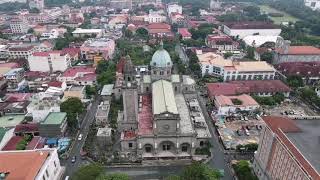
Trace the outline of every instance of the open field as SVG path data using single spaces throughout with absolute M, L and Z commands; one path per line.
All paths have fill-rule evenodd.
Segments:
M 273 17 L 269 16 L 274 22 L 276 24 L 281 24 L 283 22 L 295 22 L 299 20 L 299 19 L 294 17 L 290 15 L 285 12 L 280 11 L 276 9 L 269 7 L 271 6 L 264 5 L 260 5 L 262 6 L 259 6 L 261 10 L 262 13 L 279 13 L 283 14 L 283 17 Z

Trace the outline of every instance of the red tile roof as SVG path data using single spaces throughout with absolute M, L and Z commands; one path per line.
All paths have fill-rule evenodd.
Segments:
M 171 30 L 171 26 L 169 24 L 163 23 L 152 23 L 147 26 L 147 27 L 149 30 L 152 29 L 166 29 Z
M 66 48 L 62 49 L 62 54 L 69 54 L 71 56 L 75 56 L 80 54 L 80 48 Z
M 44 142 L 44 138 L 38 136 L 34 136 L 36 137 L 33 137 L 31 141 L 30 141 L 26 147 L 26 150 L 32 150 L 40 148 L 43 148 L 44 147 L 44 143 L 42 142 Z
M 320 49 L 312 46 L 290 46 L 289 49 L 288 53 L 281 52 L 284 54 L 297 55 L 320 55 Z
M 268 92 L 266 93 L 286 92 L 290 92 L 291 90 L 289 87 L 279 80 L 252 80 L 250 81 L 233 81 L 225 83 L 208 83 L 207 86 L 208 93 L 210 98 L 214 98 L 214 96 L 221 95 L 231 95 L 244 94 L 257 93 L 261 93 Z
M 316 180 L 320 179 L 320 175 L 315 169 L 308 161 L 300 152 L 296 146 L 291 142 L 285 134 L 286 133 L 296 133 L 301 132 L 301 129 L 296 125 L 294 121 L 286 117 L 268 116 L 264 117 L 263 118 L 269 128 L 276 134 L 278 138 L 288 149 L 305 171 L 310 175 L 312 179 Z
M 6 93 L 6 95 L 4 101 L 7 102 L 20 102 L 29 100 L 29 98 L 34 94 L 30 93 Z
M 62 86 L 62 82 L 58 81 L 50 81 L 52 82 L 48 82 L 48 86 L 51 87 L 49 86 L 54 87 L 61 88 Z
M 299 75 L 303 77 L 319 77 L 320 75 L 320 62 L 285 62 L 287 63 L 282 63 L 275 65 L 275 68 L 282 73 L 286 75 Z
M 16 150 L 16 146 L 23 138 L 20 136 L 13 136 L 7 143 L 3 148 L 2 151 L 9 151 Z M 0 164 L 2 164 L 1 162 Z
M 34 56 L 47 57 L 51 54 L 58 54 L 62 55 L 62 51 L 48 51 L 46 52 L 34 52 L 32 55 Z
M 136 137 L 136 133 L 133 131 L 124 131 L 123 134 L 123 139 L 126 140 L 132 139 Z
M 80 66 L 76 67 L 73 67 L 66 70 L 62 75 L 62 77 L 75 77 L 77 73 L 95 73 L 95 68 L 87 66 Z
M 87 81 L 85 82 L 92 81 L 96 81 L 97 75 L 94 73 L 89 73 L 91 74 L 86 74 L 81 77 L 78 77 L 74 79 L 77 81 Z
M 126 61 L 125 58 L 121 58 L 119 62 L 117 64 L 117 68 L 116 66 L 117 72 L 118 73 L 124 74 L 123 73 L 125 62 Z
M 19 64 L 17 63 L 12 62 L 14 63 L 2 63 L 1 62 L 0 67 L 5 67 L 14 68 L 18 68 L 19 66 Z
M 15 130 L 14 128 L 14 133 L 25 133 L 34 132 L 38 132 L 39 130 L 38 124 L 37 124 L 31 123 L 33 124 L 20 124 L 16 125 Z
M 152 134 L 153 127 L 152 118 L 153 118 L 152 113 L 152 100 L 151 96 L 145 95 L 143 95 L 142 98 L 142 106 L 141 110 L 138 115 L 138 133 L 139 135 L 143 135 Z
M 179 28 L 178 31 L 179 35 L 180 33 L 182 37 L 191 37 L 192 35 L 188 30 L 187 28 Z

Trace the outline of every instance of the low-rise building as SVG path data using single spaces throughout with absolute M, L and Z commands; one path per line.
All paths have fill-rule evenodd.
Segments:
M 175 3 L 171 3 L 167 5 L 167 11 L 168 15 L 171 15 L 173 13 L 177 13 L 182 14 L 182 6 L 178 5 L 180 4 Z
M 53 29 L 49 32 L 45 32 L 41 34 L 40 39 L 40 40 L 55 39 L 59 37 L 59 32 L 55 29 Z
M 264 35 L 266 36 L 260 35 L 249 35 L 251 36 L 247 36 L 243 38 L 243 40 L 247 46 L 255 47 L 259 47 L 266 43 L 274 43 L 274 44 L 276 43 L 278 38 L 282 38 L 279 36 L 268 36 Z
M 9 115 L 5 115 L 0 117 L 0 127 L 5 128 L 13 128 L 17 125 L 22 123 L 25 119 L 25 116 L 20 114 L 11 114 Z
M 96 125 L 101 126 L 106 126 L 108 123 L 108 119 L 110 108 L 110 102 L 108 101 L 105 101 L 101 102 L 97 109 L 97 111 L 95 117 L 95 121 Z
M 112 143 L 112 128 L 106 127 L 102 128 L 99 128 L 98 131 L 96 135 L 97 137 L 97 141 L 99 142 L 99 146 L 102 148 L 106 148 L 107 145 L 111 145 Z
M 64 136 L 67 129 L 67 113 L 63 112 L 50 112 L 43 121 L 40 122 L 39 127 L 39 132 L 42 137 L 47 137 L 51 138 L 58 137 L 62 137 Z
M 85 97 L 85 86 L 72 86 L 68 88 L 67 88 L 64 93 L 63 100 L 64 101 L 70 98 L 80 98 L 78 99 L 83 100 Z
M 220 115 L 227 115 L 234 114 L 241 111 L 245 111 L 250 112 L 254 111 L 260 107 L 258 103 L 250 96 L 245 94 L 241 94 L 243 95 L 227 96 L 221 95 L 215 96 L 214 100 L 215 106 L 217 109 L 217 114 Z
M 274 80 L 276 73 L 276 71 L 271 65 L 264 61 L 242 61 L 228 60 L 224 59 L 221 55 L 214 53 L 210 52 L 208 53 L 198 54 L 199 63 L 202 71 L 202 76 L 207 75 L 212 75 L 222 77 L 224 81 L 247 80 Z
M 105 100 L 111 100 L 113 93 L 114 84 L 106 84 L 108 85 L 104 85 L 103 88 L 100 93 L 101 97 Z
M 207 85 L 208 95 L 212 101 L 213 99 L 214 101 L 214 97 L 219 95 L 232 96 L 240 94 L 245 94 L 263 96 L 269 96 L 273 95 L 277 93 L 283 93 L 287 98 L 292 90 L 280 80 L 253 80 L 251 81 L 233 81 L 225 83 L 208 83 Z
M 67 85 L 75 85 L 79 84 L 79 81 L 77 81 L 77 78 L 85 77 L 86 75 L 91 74 L 95 74 L 95 68 L 90 67 L 86 66 L 74 66 L 76 67 L 72 67 L 66 70 L 64 73 L 57 77 L 57 80 L 61 82 L 66 82 Z
M 100 55 L 106 60 L 112 58 L 115 50 L 115 42 L 113 39 L 105 38 L 101 38 L 97 39 L 89 39 L 83 43 L 84 44 L 80 47 L 81 53 L 81 58 L 89 60 L 94 60 L 94 56 L 99 55 Z
M 94 36 L 98 38 L 101 37 L 102 37 L 103 33 L 104 35 L 104 30 L 102 29 L 88 29 L 76 28 L 76 30 L 72 32 L 73 36 L 78 37 L 90 36 Z
M 16 46 L 12 46 L 8 48 L 8 54 L 9 58 L 16 59 L 22 58 L 27 59 L 28 59 L 28 57 L 32 55 L 32 53 L 36 51 L 37 49 L 36 47 L 32 45 L 27 46 L 23 46 L 17 45 Z
M 279 36 L 281 32 L 281 30 L 280 26 L 274 24 L 269 22 L 264 22 L 250 21 L 248 22 L 232 22 L 224 23 L 223 28 L 223 32 L 229 36 L 237 37 L 241 39 L 242 39 L 247 36 L 253 35 L 272 36 Z
M 171 26 L 169 24 L 163 23 L 152 23 L 148 25 L 147 28 L 149 35 L 153 37 L 172 37 L 174 36 L 171 30 Z
M 12 69 L 8 72 L 3 75 L 4 77 L 7 81 L 7 91 L 10 92 L 17 92 L 22 91 L 26 88 L 27 84 L 24 78 L 24 72 L 25 72 L 23 68 L 16 68 Z
M 206 39 L 206 43 L 209 47 L 218 49 L 220 51 L 233 51 L 238 50 L 239 44 L 239 43 L 235 41 L 230 37 L 226 35 L 208 35 Z
M 319 130 L 320 121 L 319 119 L 305 120 L 293 120 L 286 117 L 268 116 L 262 118 L 266 125 L 263 129 L 260 137 L 260 141 L 258 149 L 255 153 L 254 157 L 253 168 L 255 173 L 260 180 L 279 179 L 285 178 L 290 179 L 299 179 L 303 180 L 316 179 L 320 179 L 320 169 L 319 144 L 317 143 L 319 139 Z
M 71 62 L 69 54 L 65 54 L 61 51 L 49 51 L 45 52 L 34 52 L 30 57 L 29 55 L 28 60 L 30 71 L 50 72 L 55 72 L 60 71 L 58 72 L 63 72 L 69 68 L 70 66 L 71 68 Z
M 0 162 L 2 162 L 0 165 L 0 172 L 5 172 L 0 175 L 5 177 L 3 179 L 27 179 L 44 180 L 42 179 L 58 180 L 62 177 L 64 170 L 62 166 L 60 165 L 60 161 L 58 157 L 57 149 L 41 149 L 37 150 L 13 151 L 0 151 Z
M 304 2 L 305 6 L 309 7 L 313 10 L 319 10 L 320 8 L 320 1 L 318 0 L 304 0 Z
M 17 34 L 26 34 L 29 28 L 28 29 L 28 25 L 27 22 L 23 19 L 14 18 L 10 20 L 10 28 L 12 33 Z
M 183 40 L 190 39 L 192 38 L 192 34 L 189 32 L 187 28 L 178 28 L 178 32 L 181 36 Z

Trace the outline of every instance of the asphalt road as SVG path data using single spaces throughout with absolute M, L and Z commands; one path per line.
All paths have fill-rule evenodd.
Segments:
M 75 142 L 74 146 L 73 146 L 68 159 L 66 161 L 62 161 L 62 164 L 65 166 L 66 170 L 64 177 L 69 176 L 70 176 L 81 166 L 82 162 L 80 155 L 80 151 L 84 145 L 85 144 L 85 140 L 88 134 L 90 125 L 93 121 L 97 110 L 97 108 L 100 102 L 100 96 L 96 96 L 95 100 L 90 104 L 86 114 L 81 124 L 80 129 L 78 135 L 81 134 L 83 135 L 83 137 L 81 141 L 78 140 L 78 136 L 75 139 L 76 142 Z M 76 156 L 76 162 L 74 163 L 71 162 L 71 160 L 73 156 Z

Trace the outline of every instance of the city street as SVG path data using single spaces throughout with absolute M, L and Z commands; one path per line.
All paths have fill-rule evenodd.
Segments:
M 79 167 L 82 164 L 80 155 L 80 151 L 84 145 L 85 143 L 86 137 L 89 131 L 90 124 L 93 122 L 97 108 L 100 102 L 100 96 L 96 96 L 95 100 L 92 102 L 81 124 L 80 129 L 78 135 L 82 133 L 83 137 L 81 141 L 77 140 L 78 136 L 76 137 L 75 138 L 75 142 L 70 152 L 69 157 L 66 161 L 62 161 L 62 165 L 65 166 L 66 169 L 65 176 L 71 176 Z M 76 162 L 74 163 L 71 162 L 71 160 L 73 156 L 76 156 Z

